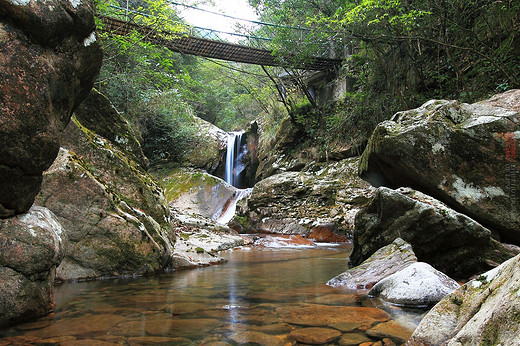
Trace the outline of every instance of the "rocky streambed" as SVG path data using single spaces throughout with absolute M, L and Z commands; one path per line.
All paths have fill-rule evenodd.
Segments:
M 57 306 L 53 314 L 45 318 L 2 331 L 0 345 L 23 344 L 81 343 L 86 344 L 149 344 L 204 345 L 245 344 L 251 342 L 263 345 L 311 344 L 356 345 L 363 342 L 373 342 L 387 345 L 400 344 L 410 337 L 422 315 L 421 311 L 413 311 L 392 307 L 378 299 L 368 297 L 365 290 L 352 290 L 324 285 L 327 280 L 338 273 L 338 268 L 345 267 L 350 247 L 346 245 L 329 246 L 316 246 L 298 236 L 277 238 L 272 235 L 270 240 L 261 246 L 247 246 L 231 251 L 220 252 L 219 256 L 228 260 L 226 264 L 144 278 L 68 283 L 57 286 L 55 291 Z

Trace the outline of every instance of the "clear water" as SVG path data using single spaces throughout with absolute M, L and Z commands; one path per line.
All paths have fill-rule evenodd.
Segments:
M 172 273 L 153 277 L 63 284 L 56 287 L 55 292 L 56 309 L 54 313 L 37 321 L 20 325 L 0 332 L 0 345 L 17 344 L 72 344 L 91 345 L 116 344 L 131 345 L 154 344 L 177 345 L 210 345 L 243 344 L 250 342 L 266 345 L 297 343 L 288 335 L 295 329 L 310 327 L 312 323 L 288 321 L 286 311 L 295 308 L 315 309 L 321 310 L 338 306 L 374 306 L 388 311 L 396 319 L 418 322 L 422 313 L 405 311 L 386 306 L 377 300 L 366 297 L 366 292 L 354 292 L 323 285 L 327 280 L 345 270 L 350 249 L 348 245 L 342 246 L 289 249 L 253 247 L 220 253 L 230 261 L 222 265 Z M 362 328 L 343 331 L 343 337 L 368 338 Z

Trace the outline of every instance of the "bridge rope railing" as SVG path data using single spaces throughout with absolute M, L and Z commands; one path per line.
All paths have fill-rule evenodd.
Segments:
M 181 22 L 169 26 L 175 27 L 175 31 L 170 31 L 159 29 L 162 23 L 156 21 L 154 25 L 139 24 L 141 22 L 154 23 L 154 18 L 147 14 L 136 11 L 115 6 L 111 6 L 112 11 L 105 15 L 98 16 L 101 23 L 101 30 L 111 35 L 127 36 L 135 32 L 141 34 L 144 40 L 167 48 L 173 51 L 217 59 L 269 66 L 283 66 L 295 68 L 314 70 L 326 70 L 334 68 L 340 64 L 341 60 L 318 57 L 304 62 L 298 62 L 296 67 L 293 61 L 294 56 L 278 57 L 273 54 L 272 50 L 247 46 L 242 41 L 238 44 L 228 42 L 219 38 L 217 34 L 218 30 L 203 31 L 207 28 L 193 27 Z M 269 41 L 271 39 L 234 33 L 240 37 L 244 36 L 250 39 Z M 219 33 L 232 34 L 226 32 Z

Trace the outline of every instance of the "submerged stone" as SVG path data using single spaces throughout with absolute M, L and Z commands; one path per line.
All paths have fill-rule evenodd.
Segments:
M 387 338 L 398 344 L 402 344 L 406 342 L 411 336 L 416 326 L 411 324 L 404 325 L 398 322 L 392 320 L 390 321 L 378 324 L 366 331 L 366 334 L 369 336 L 382 339 Z
M 289 334 L 289 338 L 301 343 L 308 344 L 319 345 L 331 342 L 339 338 L 342 334 L 341 332 L 335 329 L 327 328 L 311 327 L 309 328 L 305 328 L 297 329 L 293 331 Z
M 287 323 L 298 325 L 307 326 L 326 327 L 338 323 L 357 323 L 361 325 L 360 329 L 366 330 L 376 323 L 390 320 L 390 315 L 381 309 L 366 307 L 338 306 L 332 306 L 312 304 L 303 304 L 299 306 L 279 307 L 276 310 L 282 320 Z
M 229 337 L 232 341 L 238 344 L 247 344 L 252 343 L 257 345 L 266 346 L 283 346 L 286 342 L 281 338 L 276 336 L 263 333 L 255 331 L 244 331 L 246 332 L 241 332 L 233 334 Z

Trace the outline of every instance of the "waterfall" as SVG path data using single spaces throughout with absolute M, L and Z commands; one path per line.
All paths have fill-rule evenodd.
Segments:
M 224 207 L 218 214 L 214 215 L 213 219 L 222 224 L 227 224 L 235 216 L 237 203 L 242 199 L 248 196 L 252 193 L 252 187 L 247 189 L 237 189 L 233 196 L 229 199 Z
M 235 187 L 240 187 L 240 175 L 243 171 L 245 167 L 242 161 L 243 157 L 247 152 L 247 145 L 246 143 L 242 145 L 242 136 L 244 132 L 229 132 L 228 136 L 226 157 L 225 172 L 225 181 L 231 185 Z

